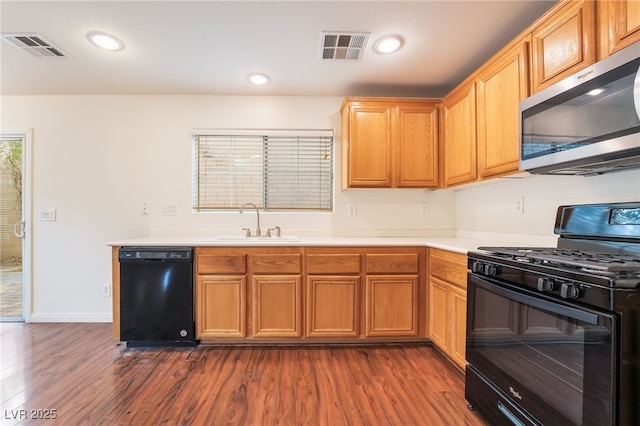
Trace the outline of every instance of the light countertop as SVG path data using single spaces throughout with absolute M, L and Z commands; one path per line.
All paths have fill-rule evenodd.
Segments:
M 454 237 L 301 237 L 293 240 L 289 237 L 285 237 L 280 240 L 276 237 L 268 238 L 183 237 L 143 237 L 109 242 L 109 246 L 166 246 L 221 247 L 255 247 L 276 246 L 287 247 L 308 246 L 400 246 L 426 246 L 450 251 L 465 254 L 482 246 L 503 246 L 528 245 L 524 241 L 522 245 L 498 240 Z

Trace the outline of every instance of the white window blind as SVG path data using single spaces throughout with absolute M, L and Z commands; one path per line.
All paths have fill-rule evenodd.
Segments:
M 244 203 L 250 202 L 269 210 L 297 210 L 332 211 L 333 187 L 333 133 L 329 131 L 280 131 L 262 134 L 253 131 L 247 134 L 199 134 L 194 137 L 194 150 L 193 206 L 195 211 L 239 209 Z

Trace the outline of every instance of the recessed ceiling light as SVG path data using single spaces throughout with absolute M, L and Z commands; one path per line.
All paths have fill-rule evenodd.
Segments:
M 270 79 L 267 75 L 258 73 L 253 73 L 255 74 L 249 74 L 248 79 L 252 84 L 257 85 L 265 85 L 269 83 Z
M 97 46 L 106 50 L 114 51 L 118 51 L 124 49 L 124 45 L 122 41 L 115 37 L 105 33 L 99 32 L 91 32 L 86 35 L 90 41 Z
M 403 38 L 397 35 L 387 35 L 389 36 L 384 36 L 377 40 L 372 48 L 378 53 L 385 54 L 392 53 L 398 50 L 402 47 L 403 43 Z

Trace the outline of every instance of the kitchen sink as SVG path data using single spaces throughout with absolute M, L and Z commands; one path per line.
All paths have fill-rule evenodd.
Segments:
M 236 242 L 259 243 L 273 243 L 292 242 L 296 242 L 301 239 L 297 236 L 270 237 L 263 236 L 259 237 L 235 236 L 218 236 L 204 241 L 207 242 Z

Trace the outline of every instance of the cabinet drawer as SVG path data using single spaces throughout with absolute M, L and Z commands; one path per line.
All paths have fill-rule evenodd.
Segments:
M 429 253 L 429 264 L 428 273 L 431 275 L 466 289 L 467 271 L 467 256 L 459 253 L 436 249 L 431 249 Z
M 351 253 L 351 254 L 343 253 L 345 254 L 307 254 L 307 274 L 360 274 L 360 254 Z
M 262 274 L 268 274 L 272 273 L 281 274 L 297 274 L 301 273 L 301 254 L 297 253 L 293 253 L 291 254 L 252 254 L 250 258 L 251 267 L 253 273 Z
M 378 274 L 382 273 L 387 274 L 395 274 L 418 273 L 419 263 L 419 255 L 416 253 L 404 253 L 400 254 L 366 254 L 366 270 L 367 274 Z
M 198 254 L 196 262 L 197 274 L 245 274 L 247 269 L 246 254 L 211 254 L 205 253 L 203 254 Z

